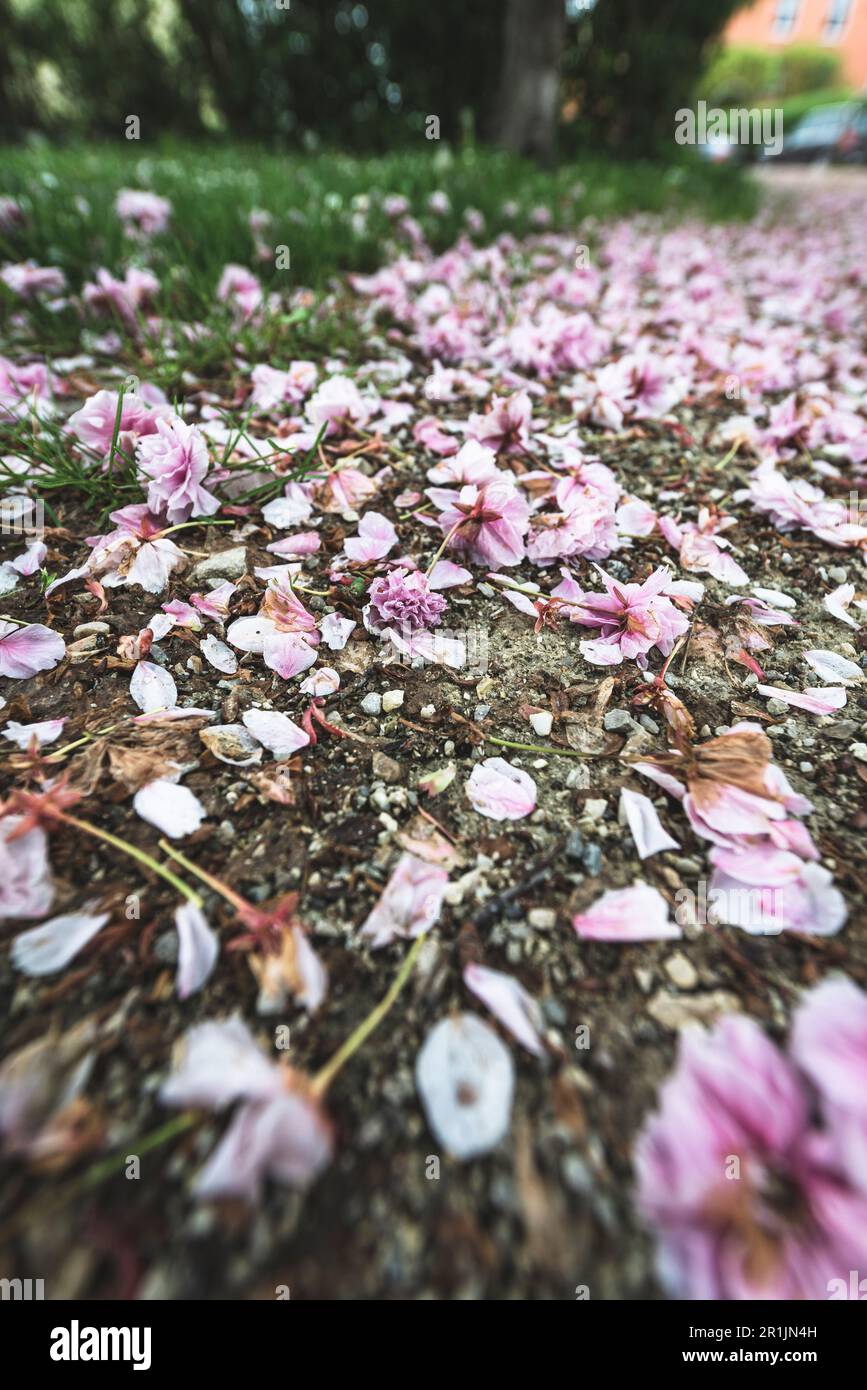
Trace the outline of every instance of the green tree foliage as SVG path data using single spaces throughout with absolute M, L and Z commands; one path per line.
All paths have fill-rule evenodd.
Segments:
M 715 39 L 744 0 L 658 0 L 650 5 L 646 0 L 599 0 L 595 5 L 581 4 L 578 21 L 571 29 L 563 61 L 564 91 L 568 109 L 574 109 L 578 142 L 612 154 L 628 156 L 652 156 L 672 152 L 676 110 L 693 105 L 696 76 L 703 70 Z

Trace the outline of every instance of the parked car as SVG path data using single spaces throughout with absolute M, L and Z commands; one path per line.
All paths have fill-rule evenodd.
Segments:
M 775 155 L 765 150 L 763 157 L 765 161 L 782 162 L 822 162 L 867 164 L 867 102 L 844 102 L 819 106 L 808 112 L 791 132 L 784 132 L 783 149 Z

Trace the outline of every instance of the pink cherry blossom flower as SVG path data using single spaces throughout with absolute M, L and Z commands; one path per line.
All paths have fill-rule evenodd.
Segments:
M 285 404 L 297 404 L 304 400 L 315 387 L 317 376 L 316 364 L 309 361 L 296 360 L 291 362 L 288 370 L 282 371 L 265 364 L 255 366 L 251 374 L 254 387 L 251 399 L 260 410 L 272 410 Z
M 708 1300 L 819 1300 L 828 1298 L 829 1280 L 863 1264 L 867 1255 L 867 1196 L 852 1183 L 835 1131 L 836 1110 L 820 1089 L 820 1124 L 813 1123 L 813 1095 L 806 1076 L 772 1044 L 752 1019 L 727 1015 L 708 1033 L 695 1028 L 682 1033 L 676 1067 L 660 1092 L 658 1111 L 648 1119 L 635 1150 L 639 1206 L 656 1235 L 659 1279 L 672 1297 Z M 860 1063 L 853 1056 L 842 1074 L 854 1081 Z M 858 1082 L 863 1095 L 863 1072 Z
M 775 935 L 787 930 L 795 930 L 817 936 L 833 936 L 844 926 L 847 916 L 845 899 L 833 885 L 831 872 L 818 864 L 804 861 L 797 853 L 761 844 L 752 847 L 739 846 L 732 849 L 717 846 L 710 851 L 710 859 L 714 866 L 708 894 L 717 923 L 736 926 L 754 935 Z
M 117 315 L 130 330 L 137 333 L 139 329 L 139 315 L 146 310 L 159 290 L 159 282 L 150 271 L 132 267 L 127 270 L 124 280 L 115 279 L 105 268 L 97 269 L 95 282 L 86 283 L 83 288 L 83 298 L 88 307 L 98 312 L 111 312 Z
M 354 425 L 364 428 L 370 418 L 371 410 L 369 403 L 363 398 L 354 382 L 347 377 L 339 375 L 327 378 L 308 402 L 306 409 L 307 417 L 317 429 L 324 424 L 326 428 L 326 437 L 334 437 L 344 433 L 349 426 Z
M 474 810 L 496 821 L 521 819 L 532 812 L 536 805 L 536 785 L 532 777 L 522 769 L 514 766 L 501 757 L 487 759 L 475 766 L 465 786 L 465 790 Z
M 415 938 L 433 926 L 439 917 L 444 894 L 449 879 L 446 870 L 436 865 L 428 863 L 407 852 L 402 855 L 391 875 L 378 901 L 366 919 L 361 929 L 362 935 L 371 938 L 371 944 L 375 949 L 399 938 Z
M 497 568 L 517 565 L 524 557 L 525 550 L 523 538 L 529 526 L 529 506 L 517 491 L 508 475 L 503 474 L 481 485 L 467 484 L 458 491 L 429 487 L 427 494 L 437 507 L 443 508 L 438 523 L 451 548 L 466 551 L 475 562 Z
M 149 191 L 126 189 L 120 189 L 115 200 L 115 211 L 125 226 L 127 233 L 137 233 L 147 237 L 162 233 L 167 230 L 172 209 L 170 201 Z
M 790 1048 L 793 1059 L 809 1079 L 822 1100 L 823 1109 L 834 1138 L 840 1159 L 854 1185 L 867 1197 L 867 1024 L 867 995 L 850 980 L 834 976 L 813 988 L 804 998 L 794 1017 Z
M 168 525 L 174 525 L 185 521 L 191 516 L 210 516 L 219 509 L 219 501 L 201 485 L 209 470 L 207 445 L 200 431 L 175 416 L 170 420 L 158 419 L 155 432 L 139 439 L 136 448 L 136 457 L 140 473 L 148 480 L 148 506 L 155 512 L 165 512 Z
M 242 318 L 248 319 L 261 307 L 264 297 L 262 287 L 256 276 L 244 266 L 232 263 L 225 265 L 217 286 L 216 295 L 217 299 L 234 307 Z
M 388 628 L 397 628 L 405 635 L 439 625 L 448 603 L 440 594 L 432 592 L 428 578 L 421 572 L 398 567 L 381 577 L 374 580 L 369 589 L 369 604 L 364 611 L 365 622 L 369 630 L 379 633 Z
M 44 625 L 38 623 L 21 626 L 17 624 L 0 620 L 0 676 L 15 679 L 26 679 L 40 672 L 54 669 L 66 654 L 66 644 L 60 635 Z
M 507 398 L 493 397 L 489 411 L 484 414 L 471 414 L 467 426 L 467 433 L 469 438 L 497 452 L 524 452 L 530 443 L 529 429 L 532 417 L 532 407 L 530 399 L 526 392 L 518 392 Z
M 13 292 L 26 299 L 37 298 L 43 295 L 58 295 L 63 293 L 66 288 L 66 277 L 60 269 L 55 267 L 40 267 L 33 260 L 15 265 L 7 265 L 0 270 L 0 280 Z
M 81 408 L 69 417 L 67 428 L 82 444 L 101 457 L 108 456 L 111 447 L 117 416 L 118 392 L 102 390 L 89 397 Z M 138 438 L 156 432 L 158 419 L 171 419 L 171 408 L 158 400 L 151 401 L 138 393 L 125 393 L 122 401 L 117 447 L 132 457 Z
M 672 580 L 669 571 L 662 567 L 656 570 L 642 583 L 620 583 L 596 566 L 604 581 L 606 595 L 584 593 L 579 604 L 570 610 L 571 620 L 587 626 L 602 626 L 599 639 L 579 644 L 582 653 L 592 664 L 615 665 L 626 659 L 636 659 L 640 665 L 646 665 L 646 655 L 654 646 L 665 656 L 669 655 L 677 641 L 689 628 L 688 620 L 679 613 L 665 592 L 671 592 Z
M 675 939 L 681 936 L 680 928 L 669 920 L 668 905 L 658 890 L 644 883 L 636 883 L 629 888 L 607 891 L 586 910 L 573 918 L 573 925 L 578 937 L 607 942 L 633 942 Z
M 166 1105 L 218 1109 L 239 1101 L 233 1120 L 213 1154 L 196 1179 L 194 1192 L 201 1199 L 235 1196 L 254 1202 L 266 1177 L 296 1187 L 305 1187 L 330 1163 L 333 1147 L 331 1126 L 317 1101 L 309 1094 L 303 1078 L 266 1058 L 242 1021 L 237 1017 L 193 1026 L 185 1036 L 175 1069 L 160 1091 L 161 1099 Z

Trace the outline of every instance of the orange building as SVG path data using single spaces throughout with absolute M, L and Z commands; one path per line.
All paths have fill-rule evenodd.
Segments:
M 725 41 L 731 45 L 745 44 L 776 50 L 794 44 L 814 44 L 836 51 L 840 56 L 842 79 L 857 91 L 867 90 L 867 0 L 756 0 L 733 15 L 725 31 Z

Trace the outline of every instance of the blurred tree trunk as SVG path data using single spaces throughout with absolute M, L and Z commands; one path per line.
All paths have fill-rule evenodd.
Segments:
M 565 0 L 507 0 L 502 71 L 495 131 L 497 142 L 506 148 L 551 163 L 555 156 L 559 105 L 561 54 L 565 36 Z

